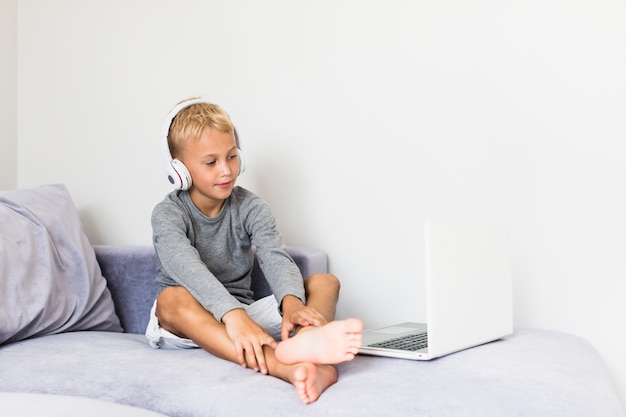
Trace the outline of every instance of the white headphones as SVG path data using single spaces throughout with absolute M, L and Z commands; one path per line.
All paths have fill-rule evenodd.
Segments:
M 172 158 L 168 143 L 168 136 L 171 124 L 173 120 L 180 111 L 192 105 L 201 103 L 208 104 L 214 104 L 204 99 L 190 99 L 180 103 L 171 110 L 166 119 L 161 131 L 161 144 L 162 152 L 165 162 L 168 181 L 172 184 L 173 188 L 177 190 L 185 190 L 189 189 L 192 183 L 192 179 L 188 170 L 180 160 Z M 239 161 L 239 175 L 245 171 L 245 161 L 243 153 L 240 148 L 240 145 L 237 133 L 235 128 L 234 133 L 237 149 Z

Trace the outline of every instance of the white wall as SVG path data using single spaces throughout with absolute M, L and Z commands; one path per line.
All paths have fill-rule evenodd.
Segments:
M 17 67 L 17 0 L 0 0 L 0 190 L 13 189 L 17 187 Z
M 200 94 L 221 104 L 231 114 L 241 134 L 249 169 L 239 181 L 272 204 L 287 243 L 317 246 L 329 252 L 331 270 L 344 281 L 339 316 L 357 315 L 372 327 L 403 318 L 424 319 L 422 223 L 429 218 L 466 217 L 510 218 L 513 228 L 516 326 L 561 329 L 587 338 L 599 350 L 619 388 L 622 399 L 626 399 L 626 362 L 619 332 L 626 310 L 622 297 L 626 291 L 624 179 L 626 175 L 621 144 L 626 136 L 626 4 L 623 0 L 443 1 L 438 2 L 331 0 L 312 2 L 274 1 L 112 1 L 102 2 L 25 0 L 18 3 L 18 83 L 18 185 L 23 187 L 52 182 L 67 183 L 93 243 L 150 244 L 149 212 L 168 190 L 160 162 L 158 137 L 165 113 L 180 99 Z

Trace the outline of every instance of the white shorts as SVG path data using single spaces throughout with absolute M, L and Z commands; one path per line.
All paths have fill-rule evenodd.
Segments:
M 280 341 L 280 330 L 282 321 L 282 317 L 279 312 L 279 307 L 274 295 L 269 295 L 245 307 L 247 314 L 258 324 L 262 327 L 276 340 Z M 155 300 L 150 313 L 150 319 L 145 334 L 149 341 L 151 347 L 165 349 L 181 349 L 198 348 L 199 346 L 191 340 L 179 337 L 160 327 L 156 315 L 156 305 L 157 301 Z

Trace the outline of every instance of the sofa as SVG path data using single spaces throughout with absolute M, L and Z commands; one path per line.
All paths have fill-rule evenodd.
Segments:
M 513 335 L 494 342 L 429 361 L 423 362 L 358 355 L 354 360 L 337 365 L 339 380 L 310 405 L 302 405 L 290 384 L 215 357 L 202 350 L 157 350 L 150 348 L 143 334 L 157 289 L 154 279 L 158 261 L 151 246 L 90 246 L 66 186 L 46 185 L 27 189 L 0 192 L 0 390 L 0 416 L 8 416 L 210 416 L 412 416 L 447 416 L 624 417 L 622 406 L 602 360 L 589 342 L 575 335 L 540 329 L 516 329 Z M 316 248 L 291 246 L 287 248 L 305 276 L 327 270 L 327 254 Z M 254 273 L 255 296 L 263 296 L 270 290 L 257 263 Z

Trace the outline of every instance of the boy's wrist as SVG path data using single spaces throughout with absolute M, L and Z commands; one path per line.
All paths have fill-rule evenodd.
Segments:
M 304 307 L 304 303 L 297 297 L 293 295 L 286 295 L 282 300 L 280 307 L 280 310 L 283 315 L 292 311 Z
M 241 315 L 247 315 L 244 309 L 240 308 L 235 308 L 225 313 L 222 317 L 221 322 L 225 324 L 232 320 L 238 320 L 242 318 L 243 316 Z

